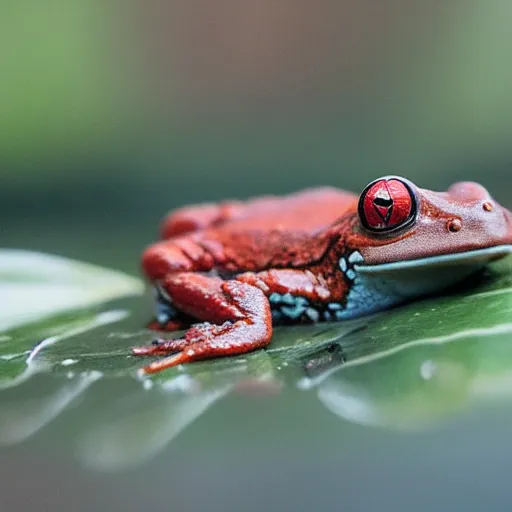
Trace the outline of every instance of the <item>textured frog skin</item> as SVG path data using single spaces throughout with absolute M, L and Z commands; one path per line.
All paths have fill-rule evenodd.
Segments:
M 134 348 L 134 355 L 167 355 L 145 367 L 143 372 L 152 373 L 175 365 L 211 357 L 239 354 L 265 346 L 271 341 L 273 325 L 293 323 L 343 320 L 385 309 L 420 295 L 445 287 L 484 265 L 490 259 L 503 256 L 509 249 L 495 251 L 488 255 L 480 252 L 508 246 L 512 243 L 512 215 L 492 199 L 483 187 L 475 183 L 457 183 L 444 193 L 433 192 L 419 188 L 402 177 L 384 177 L 368 185 L 360 196 L 332 188 L 311 189 L 283 197 L 264 197 L 245 202 L 235 201 L 186 207 L 171 213 L 162 224 L 162 240 L 147 248 L 142 257 L 143 270 L 157 290 L 157 319 L 150 327 L 164 331 L 188 328 L 182 338 L 156 341 L 152 346 Z M 443 267 L 445 259 L 452 254 L 470 255 L 466 272 L 435 272 L 426 280 L 407 277 L 405 284 L 400 281 L 400 265 L 409 262 L 421 269 Z

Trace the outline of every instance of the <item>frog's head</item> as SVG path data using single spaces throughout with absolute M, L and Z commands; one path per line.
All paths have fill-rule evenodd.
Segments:
M 420 188 L 404 178 L 393 176 L 386 176 L 369 184 L 361 194 L 358 207 L 358 219 L 351 239 L 347 241 L 349 246 L 357 247 L 363 259 L 357 268 L 362 274 L 395 277 L 399 274 L 407 274 L 409 281 L 421 275 L 426 281 L 433 279 L 432 288 L 439 288 L 440 282 L 448 284 L 480 268 L 490 261 L 504 256 L 512 251 L 512 214 L 496 202 L 484 187 L 474 182 L 463 182 L 452 185 L 447 192 L 435 192 Z
M 493 200 L 485 188 L 476 183 L 468 182 L 456 183 L 445 192 L 440 193 L 418 188 L 411 182 L 402 178 L 392 176 L 379 179 L 369 184 L 360 196 L 358 212 L 360 225 L 359 233 L 365 240 L 361 240 L 362 253 L 367 265 L 400 262 L 466 253 L 512 244 L 512 214 Z

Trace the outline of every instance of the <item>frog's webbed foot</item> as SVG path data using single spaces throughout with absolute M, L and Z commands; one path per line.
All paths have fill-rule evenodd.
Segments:
M 152 345 L 144 347 L 134 347 L 133 355 L 173 355 L 147 365 L 143 370 L 144 373 L 154 373 L 173 366 L 209 358 L 241 354 L 266 346 L 270 341 L 272 334 L 272 320 L 269 302 L 263 292 L 254 286 L 235 281 L 226 281 L 195 274 L 180 274 L 172 278 L 167 284 L 167 289 L 171 292 L 176 305 L 191 315 L 208 321 L 191 327 L 181 339 L 158 340 Z

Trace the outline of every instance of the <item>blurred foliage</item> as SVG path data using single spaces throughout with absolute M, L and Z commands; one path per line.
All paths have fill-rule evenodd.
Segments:
M 400 87 L 401 97 L 394 105 L 400 110 L 397 119 L 406 119 L 406 125 L 401 133 L 406 141 L 410 129 L 418 134 L 415 143 L 419 149 L 434 151 L 441 159 L 451 153 L 451 157 L 465 157 L 466 163 L 471 166 L 471 161 L 483 162 L 486 158 L 491 162 L 497 158 L 511 159 L 509 137 L 512 125 L 512 71 L 507 63 L 512 47 L 512 39 L 509 27 L 512 14 L 512 5 L 508 2 L 471 0 L 447 10 L 430 44 L 412 66 L 414 78 L 413 83 L 406 83 Z
M 401 10 L 391 1 L 375 31 L 364 41 L 371 51 L 354 48 L 352 76 L 307 76 L 313 92 L 302 91 L 297 99 L 289 86 L 281 86 L 282 77 L 269 75 L 262 80 L 259 102 L 251 98 L 244 103 L 238 101 L 252 86 L 240 78 L 237 63 L 225 60 L 224 69 L 209 69 L 207 60 L 194 62 L 194 55 L 206 56 L 210 44 L 218 59 L 234 45 L 268 60 L 260 41 L 241 41 L 239 30 L 246 23 L 228 3 L 217 13 L 227 30 L 222 43 L 205 33 L 197 43 L 200 48 L 191 48 L 171 20 L 184 9 L 179 1 L 166 8 L 157 3 L 76 1 L 53 0 L 44 3 L 4 3 L 0 36 L 2 79 L 0 91 L 0 157 L 3 179 L 19 180 L 21 171 L 32 178 L 47 180 L 50 173 L 57 173 L 69 184 L 98 174 L 106 187 L 133 171 L 161 185 L 177 183 L 190 188 L 189 177 L 241 184 L 248 182 L 257 194 L 260 190 L 252 175 L 275 179 L 275 168 L 281 169 L 276 183 L 279 190 L 310 184 L 314 177 L 346 187 L 362 186 L 353 176 L 356 172 L 365 179 L 395 170 L 415 177 L 437 175 L 431 182 L 445 185 L 444 176 L 478 175 L 511 158 L 508 142 L 512 121 L 512 73 L 507 63 L 512 44 L 509 28 L 510 6 L 508 2 L 476 0 L 432 6 L 426 17 L 419 5 Z M 350 26 L 351 16 L 363 26 L 377 14 L 371 8 L 361 14 L 351 2 L 345 2 L 341 26 Z M 339 47 L 321 67 L 336 69 L 350 54 L 350 48 Z M 186 21 L 191 29 L 201 27 L 200 11 L 192 11 Z M 272 40 L 276 62 L 288 35 L 283 34 L 283 40 Z M 215 93 L 216 74 L 227 84 L 222 93 Z M 152 27 L 143 21 L 160 17 L 168 20 Z M 173 88 L 173 63 L 186 63 L 176 67 L 178 88 Z M 332 8 L 321 3 L 315 8 L 328 14 Z M 311 40 L 312 51 L 317 51 L 324 42 Z M 205 101 L 199 101 L 192 91 L 201 91 Z M 197 67 L 205 83 L 196 83 Z M 137 187 L 137 180 L 130 178 L 126 186 Z M 289 68 L 299 79 L 303 71 Z M 307 25 L 296 24 L 298 35 Z M 336 84 L 334 91 L 327 84 L 329 78 Z M 222 18 L 231 15 L 231 26 Z M 268 4 L 260 7 L 274 13 Z
M 3 2 L 0 8 L 0 60 L 2 67 L 0 94 L 0 157 L 4 163 L 19 164 L 2 167 L 2 177 L 24 170 L 36 176 L 44 170 L 45 180 L 53 167 L 44 164 L 66 156 L 69 162 L 85 150 L 96 151 L 104 146 L 105 140 L 115 138 L 115 131 L 120 129 L 119 116 L 123 116 L 122 105 L 129 86 L 119 87 L 119 69 L 116 65 L 117 56 L 111 40 L 115 22 L 107 4 L 102 6 L 101 2 L 49 0 L 43 3 L 35 1 L 23 2 Z

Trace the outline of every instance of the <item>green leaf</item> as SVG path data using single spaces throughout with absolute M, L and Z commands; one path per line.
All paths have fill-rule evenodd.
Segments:
M 423 428 L 468 406 L 492 399 L 511 400 L 512 360 L 512 275 L 507 272 L 490 274 L 484 284 L 449 295 L 417 302 L 377 319 L 372 319 L 364 332 L 346 336 L 342 343 L 351 355 L 351 360 L 344 364 L 326 368 L 317 376 L 304 378 L 299 385 L 304 389 L 317 389 L 319 400 L 332 412 L 344 418 L 358 423 L 404 429 Z M 508 271 L 509 260 L 500 266 Z
M 0 387 L 8 385 L 9 379 L 15 379 L 30 366 L 41 348 L 76 336 L 99 326 L 118 321 L 129 314 L 127 310 L 100 311 L 100 306 L 115 299 L 141 294 L 144 289 L 143 283 L 139 280 L 116 271 L 105 269 L 92 265 L 51 255 L 18 250 L 2 249 L 0 253 L 0 295 L 2 302 L 0 313 Z
M 27 324 L 22 324 L 18 313 L 15 326 L 0 333 L 0 388 L 24 387 L 49 373 L 56 383 L 48 395 L 17 401 L 4 409 L 9 412 L 0 419 L 0 443 L 20 442 L 36 432 L 102 379 L 119 380 L 124 390 L 103 417 L 93 419 L 80 443 L 78 452 L 84 464 L 101 469 L 116 469 L 150 458 L 220 398 L 231 392 L 277 393 L 287 387 L 315 394 L 328 411 L 345 420 L 374 426 L 405 429 L 423 428 L 469 406 L 493 399 L 510 399 L 512 351 L 512 277 L 509 258 L 483 276 L 470 278 L 460 289 L 370 317 L 337 323 L 277 328 L 269 348 L 237 357 L 216 359 L 173 368 L 137 383 L 137 371 L 147 360 L 131 356 L 130 346 L 151 343 L 155 333 L 143 328 L 149 317 L 150 300 L 141 300 L 142 283 L 118 273 L 58 258 L 43 256 L 5 251 L 0 257 L 12 262 L 8 272 L 3 265 L 0 289 L 25 290 L 31 286 L 35 294 L 51 285 L 54 310 L 26 312 Z M 59 301 L 60 289 L 69 301 Z M 31 262 L 26 273 L 21 262 Z
M 142 294 L 143 284 L 139 280 L 116 271 L 101 268 L 96 266 L 51 255 L 3 248 L 0 252 L 0 296 L 5 297 L 0 313 L 0 330 L 5 330 L 37 320 L 58 313 L 97 304 L 119 297 Z

